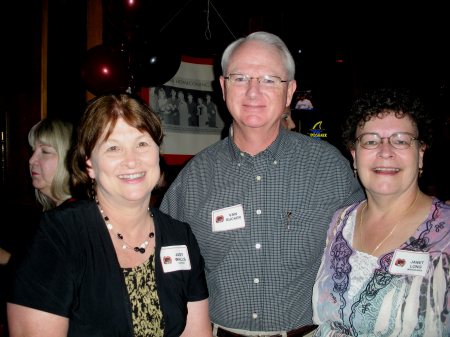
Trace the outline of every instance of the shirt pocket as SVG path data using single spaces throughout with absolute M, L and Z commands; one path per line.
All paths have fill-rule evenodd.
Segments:
M 281 224 L 277 228 L 277 249 L 280 254 L 280 259 L 282 265 L 292 269 L 297 268 L 307 268 L 320 262 L 325 243 L 326 233 L 328 228 L 331 215 L 327 213 L 327 210 L 319 207 L 315 209 L 287 209 L 282 212 L 281 217 Z

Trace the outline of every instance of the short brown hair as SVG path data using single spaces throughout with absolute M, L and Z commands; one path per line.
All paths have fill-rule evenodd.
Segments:
M 142 132 L 148 132 L 158 146 L 162 145 L 163 137 L 161 122 L 159 118 L 148 105 L 139 98 L 128 94 L 107 94 L 95 98 L 89 102 L 80 121 L 77 134 L 77 143 L 73 150 L 71 166 L 72 170 L 72 187 L 79 193 L 85 196 L 92 197 L 91 192 L 91 179 L 88 173 L 86 161 L 90 158 L 95 146 L 106 129 L 106 140 L 112 132 L 119 118 L 123 118 L 125 122 Z

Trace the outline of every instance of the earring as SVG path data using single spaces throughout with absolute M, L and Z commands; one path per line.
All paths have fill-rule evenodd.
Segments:
M 89 195 L 92 200 L 95 200 L 96 196 L 96 180 L 92 178 L 91 180 L 91 184 L 89 192 Z
M 354 176 L 356 179 L 357 175 L 357 169 L 355 168 L 353 170 Z
M 418 177 L 420 178 L 422 176 L 423 172 L 423 168 L 419 168 Z

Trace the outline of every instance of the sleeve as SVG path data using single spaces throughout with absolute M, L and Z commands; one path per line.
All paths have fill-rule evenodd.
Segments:
M 181 170 L 164 195 L 163 199 L 160 205 L 159 209 L 163 212 L 180 221 L 186 221 L 183 210 L 183 202 L 184 194 L 183 196 L 184 188 L 189 184 L 185 180 L 187 166 Z
M 175 198 L 174 200 L 174 197 L 177 193 L 177 186 L 179 186 L 179 182 L 180 176 L 179 174 L 171 184 L 169 188 L 165 193 L 161 202 L 159 209 L 163 212 L 170 215 L 175 218 L 179 219 L 177 212 L 177 203 Z
M 66 317 L 68 317 L 74 290 L 74 282 L 72 281 L 71 260 L 69 257 L 70 236 L 66 235 L 63 224 L 53 215 L 57 214 L 50 211 L 44 213 L 35 236 L 22 258 L 14 262 L 13 269 L 11 291 L 9 295 L 8 302 L 14 303 Z
M 205 299 L 209 296 L 207 287 L 205 274 L 204 270 L 205 266 L 204 260 L 202 256 L 196 239 L 194 235 L 189 226 L 188 225 L 189 245 L 189 252 L 191 263 L 191 271 L 188 284 L 187 289 L 188 302 L 197 301 Z
M 337 173 L 341 175 L 340 184 L 337 188 L 345 188 L 345 198 L 339 206 L 338 208 L 341 208 L 363 200 L 365 199 L 365 193 L 358 179 L 352 171 L 350 163 L 339 151 L 337 157 L 338 159 L 335 169 Z M 338 151 L 336 148 L 335 151 Z
M 342 208 L 337 210 L 334 214 L 330 223 L 327 233 L 325 249 L 330 247 L 331 245 L 332 240 L 335 238 L 338 228 L 343 220 L 345 215 L 347 214 L 349 209 L 350 209 L 350 205 L 349 207 Z M 356 206 L 354 203 L 353 208 Z

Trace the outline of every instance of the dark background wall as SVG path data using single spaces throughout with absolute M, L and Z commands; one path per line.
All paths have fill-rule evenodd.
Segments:
M 329 119 L 334 142 L 338 145 L 338 126 L 344 112 L 352 98 L 364 88 L 382 86 L 406 86 L 417 90 L 425 96 L 440 122 L 436 131 L 438 138 L 444 135 L 448 113 L 449 83 L 449 54 L 447 46 L 450 22 L 445 16 L 444 4 L 434 3 L 415 5 L 409 2 L 384 2 L 364 3 L 364 7 L 318 1 L 296 2 L 294 10 L 292 1 L 222 0 L 207 1 L 203 0 L 136 0 L 134 10 L 123 0 L 51 0 L 48 5 L 47 83 L 43 89 L 47 102 L 47 115 L 65 118 L 76 122 L 86 101 L 86 89 L 79 73 L 87 49 L 87 9 L 92 1 L 101 1 L 103 8 L 103 43 L 116 44 L 137 37 L 143 40 L 156 41 L 154 48 L 169 48 L 186 55 L 219 58 L 225 46 L 236 38 L 257 30 L 266 30 L 277 34 L 285 40 L 296 60 L 298 86 L 300 90 L 312 90 L 317 110 Z M 33 203 L 27 163 L 30 152 L 27 142 L 27 131 L 43 116 L 42 105 L 41 78 L 42 6 L 45 0 L 25 0 L 2 3 L 0 34 L 2 38 L 2 78 L 0 86 L 0 124 L 3 134 L 1 195 L 9 201 Z
M 47 23 L 43 12 L 44 0 L 25 0 L 2 3 L 0 30 L 2 44 L 1 61 L 2 74 L 0 84 L 0 123 L 2 138 L 1 200 L 6 204 L 5 209 L 9 209 L 11 204 L 17 204 L 27 206 L 34 204 L 34 195 L 28 169 L 28 160 L 31 152 L 27 139 L 28 130 L 45 115 L 67 119 L 73 121 L 77 121 L 86 94 L 79 76 L 81 59 L 86 50 L 86 1 L 64 1 L 60 0 L 52 1 L 45 14 L 49 18 Z M 42 36 L 43 25 L 47 25 L 48 35 Z M 44 60 L 46 64 L 46 76 L 42 76 Z M 48 49 L 42 44 L 47 40 Z

